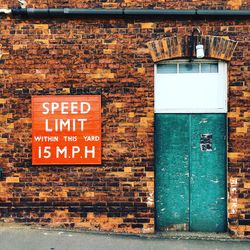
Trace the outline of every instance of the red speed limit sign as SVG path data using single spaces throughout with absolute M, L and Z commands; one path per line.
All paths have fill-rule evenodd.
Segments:
M 89 95 L 85 96 L 32 96 L 32 164 L 41 165 L 66 164 L 70 165 L 79 164 L 101 164 L 101 97 L 98 95 Z

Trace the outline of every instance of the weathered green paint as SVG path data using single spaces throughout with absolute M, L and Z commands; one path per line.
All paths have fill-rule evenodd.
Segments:
M 199 231 L 222 232 L 226 230 L 226 182 L 225 178 L 226 174 L 225 172 L 226 140 L 226 118 L 224 114 L 200 114 L 196 115 L 191 115 L 191 136 L 190 173 L 191 171 L 190 180 L 190 227 L 191 231 Z M 202 134 L 212 134 L 212 151 L 201 151 L 200 146 L 200 138 Z
M 189 127 L 188 115 L 182 115 L 178 116 L 174 115 L 161 115 L 156 114 L 155 119 L 156 130 L 155 135 L 156 166 L 156 183 L 155 187 L 156 195 L 156 213 L 157 217 L 156 221 L 158 230 L 163 230 L 174 224 L 183 225 L 189 225 L 189 147 L 189 135 L 188 131 Z
M 189 230 L 194 231 L 213 231 L 218 232 L 225 231 L 226 227 L 226 193 L 225 170 L 225 144 L 226 127 L 224 114 L 155 114 L 155 147 L 156 157 L 155 161 L 156 169 L 156 226 L 158 230 L 173 229 Z M 211 137 L 212 134 L 212 149 L 201 150 L 201 138 Z

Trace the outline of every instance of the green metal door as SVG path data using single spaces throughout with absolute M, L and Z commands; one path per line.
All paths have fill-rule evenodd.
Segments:
M 189 133 L 187 132 L 189 129 L 189 124 L 188 115 L 183 115 L 179 116 L 175 115 L 157 115 L 155 116 L 156 132 L 155 144 L 156 156 L 156 181 L 155 185 L 156 191 L 157 227 L 162 230 L 166 229 L 173 224 L 186 227 L 189 222 L 189 143 Z
M 171 229 L 178 230 L 221 232 L 226 230 L 226 183 L 225 179 L 226 133 L 226 118 L 224 114 L 155 114 L 155 126 L 156 188 L 155 193 L 156 207 L 156 226 L 158 230 L 167 230 Z

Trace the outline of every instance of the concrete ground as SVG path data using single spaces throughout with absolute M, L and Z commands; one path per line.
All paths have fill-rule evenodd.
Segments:
M 157 234 L 150 236 L 140 236 L 124 235 L 104 233 L 86 232 L 75 232 L 55 230 L 42 229 L 20 226 L 6 226 L 0 225 L 0 250 L 109 250 L 163 250 L 167 249 L 172 250 L 250 250 L 250 240 L 234 240 L 225 234 L 224 235 L 208 234 L 189 234 L 167 233 Z

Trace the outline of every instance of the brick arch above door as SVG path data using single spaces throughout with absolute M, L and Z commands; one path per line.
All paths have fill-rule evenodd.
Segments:
M 164 60 L 179 58 L 190 58 L 190 48 L 191 36 L 184 36 L 182 37 L 174 36 L 172 37 L 165 37 L 159 40 L 151 41 L 147 43 L 150 53 L 154 62 L 158 62 Z M 230 61 L 233 55 L 233 53 L 237 45 L 237 42 L 224 37 L 214 36 L 201 36 L 200 41 L 204 46 L 205 58 L 217 59 L 226 61 Z M 198 36 L 194 36 L 195 44 L 197 44 Z M 192 54 L 192 58 L 194 56 L 195 48 Z

